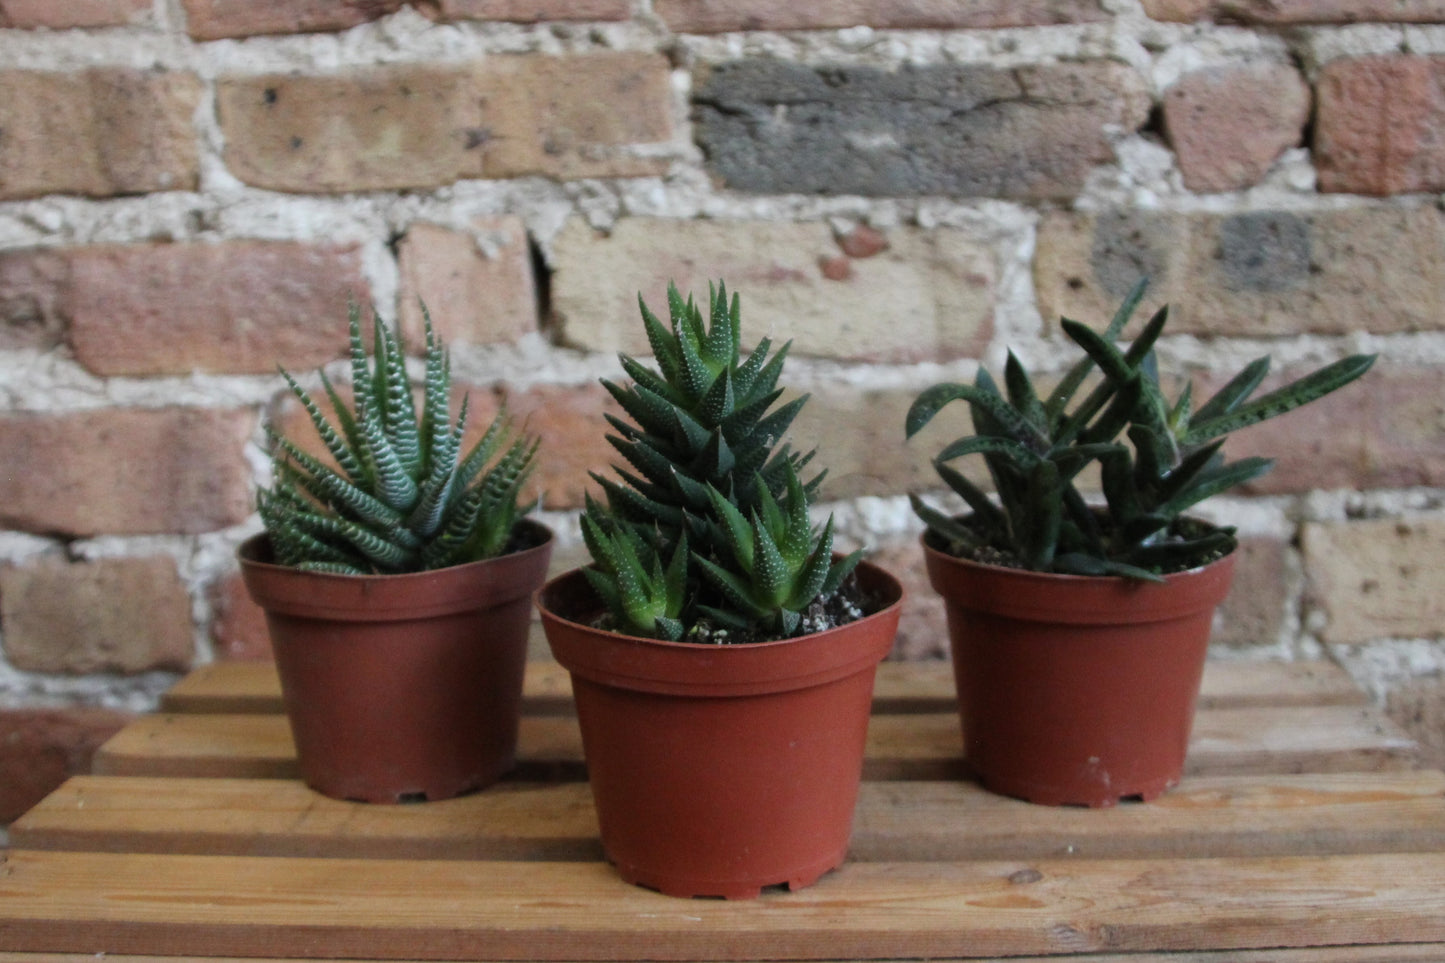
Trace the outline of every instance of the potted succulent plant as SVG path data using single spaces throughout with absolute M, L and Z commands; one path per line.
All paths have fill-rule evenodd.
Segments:
M 658 371 L 622 355 L 628 385 L 603 381 L 628 418 L 610 417 L 610 441 L 627 463 L 615 479 L 596 475 L 606 502 L 590 499 L 580 522 L 594 564 L 552 580 L 537 598 L 555 657 L 570 670 L 604 849 L 624 879 L 674 895 L 745 898 L 770 885 L 806 886 L 844 861 L 858 788 L 875 671 L 892 644 L 903 590 L 894 578 L 857 557 L 833 554 L 833 520 L 814 529 L 808 510 L 822 477 L 801 478 L 812 455 L 778 442 L 807 398 L 777 405 L 786 345 L 774 353 L 767 338 L 742 360 L 738 301 L 720 284 L 710 290 L 707 315 L 669 286 L 670 328 L 640 305 Z
M 1170 402 L 1160 387 L 1153 348 L 1167 320 L 1167 307 L 1157 312 L 1126 349 L 1115 344 L 1145 291 L 1137 284 L 1103 333 L 1066 319 L 1062 329 L 1085 354 L 1049 394 L 1041 395 L 1013 353 L 1007 359 L 1002 390 L 983 368 L 973 384 L 936 384 L 919 394 L 907 415 L 906 434 L 911 437 L 953 400 L 966 401 L 975 433 L 946 444 L 933 461 L 940 477 L 966 504 L 968 513 L 954 517 L 913 496 L 914 509 L 927 526 L 922 542 L 931 583 L 945 600 L 968 764 L 987 788 L 1040 803 L 1108 806 L 1125 797 L 1152 798 L 1179 782 L 1215 608 L 1230 588 L 1236 543 L 1233 528 L 1213 525 L 1185 513 L 1204 499 L 1262 475 L 1273 462 L 1253 457 L 1227 463 L 1219 451 L 1228 433 L 1293 409 L 1346 385 L 1369 369 L 1374 356 L 1348 357 L 1262 396 L 1251 398 L 1267 374 L 1269 358 L 1256 359 L 1203 404 L 1194 406 L 1189 384 Z M 992 481 L 996 502 L 951 464 L 969 455 L 981 458 Z M 1081 471 L 1096 464 L 1103 503 L 1089 503 L 1076 485 Z M 1096 368 L 1103 376 L 1082 395 Z
M 290 390 L 306 410 L 332 464 L 272 431 L 274 485 L 257 496 L 265 531 L 239 546 L 242 575 L 252 598 L 264 609 L 303 777 L 310 786 L 329 796 L 377 803 L 445 798 L 485 786 L 512 767 L 532 595 L 545 579 L 553 533 L 524 515 L 517 498 L 538 451 L 536 440 L 515 434 L 502 411 L 470 449 L 464 449 L 468 401 L 452 421 L 449 355 L 426 321 L 425 379 L 420 411 L 413 398 L 400 337 L 375 318 L 371 359 L 364 348 L 359 308 L 350 315 L 351 404 L 320 374 L 334 425 L 317 400 L 283 369 Z

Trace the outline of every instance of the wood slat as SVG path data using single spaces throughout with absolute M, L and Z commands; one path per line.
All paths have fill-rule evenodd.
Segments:
M 1199 703 L 1201 708 L 1239 708 L 1296 705 L 1362 705 L 1367 700 L 1343 669 L 1331 663 L 1211 662 L 1206 666 Z M 202 666 L 186 676 L 162 697 L 161 710 L 170 713 L 275 714 L 283 711 L 279 680 L 272 662 L 224 662 Z M 875 686 L 875 712 L 949 712 L 955 702 L 951 668 L 947 662 L 891 662 L 880 665 Z M 531 715 L 572 712 L 570 682 L 565 670 L 552 661 L 529 662 L 524 688 L 525 711 Z
M 863 959 L 1247 948 L 1445 941 L 1445 856 L 1438 854 L 1265 858 L 897 863 L 853 863 L 799 893 L 769 893 L 757 901 L 681 901 L 623 884 L 605 864 L 319 859 L 71 853 L 18 850 L 0 858 L 0 943 L 12 950 L 173 954 L 452 959 L 476 956 L 561 960 Z
M 956 861 L 973 859 L 1206 857 L 1445 851 L 1445 772 L 1420 772 L 1194 778 L 1149 805 L 1125 805 L 1109 810 L 1040 807 L 997 796 L 967 782 L 865 783 L 861 788 L 850 858 L 862 861 Z M 327 799 L 290 780 L 168 779 L 93 776 L 73 778 L 11 827 L 15 848 L 113 852 L 429 859 L 594 860 L 602 858 L 590 793 L 585 784 L 505 783 L 473 796 L 418 806 L 373 806 Z
M 1186 771 L 1193 775 L 1371 771 L 1413 768 L 1420 747 L 1374 707 L 1325 705 L 1300 707 L 1199 710 Z M 290 732 L 284 717 L 272 715 L 164 714 L 138 718 L 101 747 L 94 758 L 93 772 L 109 775 L 190 776 L 254 778 L 295 778 L 298 774 Z M 870 721 L 864 773 L 867 779 L 953 779 L 963 774 L 961 733 L 955 713 L 876 715 Z M 575 717 L 531 717 L 521 720 L 517 778 L 583 778 L 581 740 Z

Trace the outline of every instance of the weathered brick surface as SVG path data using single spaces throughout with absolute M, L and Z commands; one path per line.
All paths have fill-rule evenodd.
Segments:
M 71 775 L 89 772 L 94 751 L 132 718 L 129 714 L 106 709 L 82 707 L 61 709 L 18 709 L 0 710 L 0 824 L 8 824 L 30 809 Z
M 467 178 L 542 175 L 563 178 L 652 174 L 666 169 L 664 161 L 631 155 L 630 147 L 670 139 L 671 119 L 667 63 L 661 56 L 629 53 L 599 53 L 571 56 L 502 56 L 473 67 L 437 68 L 414 65 L 378 68 L 344 75 L 233 77 L 219 81 L 217 95 L 220 122 L 226 137 L 226 163 L 237 176 L 250 183 L 283 191 L 320 192 L 434 187 Z
M 1310 601 L 1326 616 L 1321 637 L 1328 643 L 1348 644 L 1389 637 L 1436 637 L 1445 625 L 1445 547 L 1445 518 L 1428 517 L 1413 519 L 1384 519 L 1306 524 L 1301 535 Z
M 73 675 L 100 672 L 136 673 L 156 669 L 183 670 L 191 665 L 194 644 L 189 596 L 179 577 L 174 560 L 168 557 L 140 557 L 69 563 L 46 560 L 0 570 L 0 614 L 4 627 L 3 649 L 11 665 L 20 670 Z
M 1150 102 L 1140 77 L 1127 67 L 1110 62 L 1060 64 L 1005 70 L 968 66 L 930 66 L 887 72 L 864 66 L 811 67 L 768 58 L 717 64 L 697 79 L 694 97 L 697 138 L 710 168 L 727 187 L 754 192 L 856 194 L 875 196 L 937 194 L 1041 200 L 1073 198 L 1092 169 L 1114 158 L 1105 127 L 1135 130 L 1146 121 Z
M 54 30 L 123 26 L 143 22 L 151 14 L 153 7 L 152 0 L 68 0 L 60 4 L 53 0 L 0 0 L 0 28 L 34 29 L 39 28 Z
M 631 15 L 632 3 L 628 0 L 437 0 L 434 4 L 421 7 L 422 11 L 444 21 L 467 20 L 486 20 L 527 23 L 553 21 L 612 21 L 628 19 Z
M 1439 769 L 1445 768 L 1445 676 L 1438 674 L 1406 682 L 1388 693 L 1386 699 L 1386 710 L 1390 717 L 1421 745 L 1421 766 Z
M 1280 638 L 1291 597 L 1285 576 L 1285 541 L 1276 538 L 1264 537 L 1242 537 L 1237 552 L 1235 578 L 1229 594 L 1216 612 L 1211 644 L 1239 648 L 1276 644 Z
M 670 29 L 682 33 L 714 33 L 734 31 L 835 29 L 861 25 L 882 29 L 964 29 L 1013 27 L 1099 21 L 1108 18 L 1099 0 L 1030 0 L 1026 2 L 988 0 L 965 3 L 921 3 L 904 0 L 813 0 L 807 3 L 781 4 L 768 0 L 654 0 L 653 9 Z
M 97 196 L 194 189 L 198 181 L 198 154 L 192 119 L 201 95 L 201 82 L 193 74 L 106 68 L 68 74 L 33 71 L 0 71 L 0 200 L 63 193 Z
M 314 366 L 344 354 L 347 307 L 350 302 L 370 303 L 358 249 L 288 242 L 234 241 L 216 244 L 202 243 L 94 246 L 61 252 L 70 266 L 62 306 L 69 318 L 69 339 L 79 363 L 100 375 L 155 375 L 193 372 L 272 373 L 278 363 L 297 370 Z
M 1140 275 L 1152 278 L 1146 305 L 1171 304 L 1171 332 L 1249 337 L 1441 330 L 1445 325 L 1445 303 L 1438 280 L 1445 269 L 1445 222 L 1435 208 L 1354 207 L 1342 210 L 1307 213 L 1261 210 L 1235 214 L 1158 212 L 1142 210 L 1049 214 L 1041 222 L 1035 259 L 1035 280 L 1041 313 L 1051 324 L 1061 315 L 1102 326 Z
M 866 546 L 868 560 L 889 572 L 903 584 L 905 596 L 898 629 L 890 655 L 890 659 L 912 661 L 948 658 L 950 650 L 944 602 L 929 584 L 921 547 L 916 537 L 900 536 L 876 545 Z
M 1158 20 L 1187 22 L 1204 19 L 1252 24 L 1362 23 L 1371 22 L 1445 22 L 1445 4 L 1438 0 L 1143 0 L 1143 7 L 1149 16 Z
M 412 224 L 398 249 L 401 280 L 399 312 L 410 343 L 420 346 L 423 327 L 421 304 L 425 303 L 435 330 L 448 344 L 511 342 L 538 329 L 537 293 L 526 229 L 519 217 L 505 216 L 485 220 L 477 225 L 481 237 L 428 224 Z
M 1309 87 L 1296 69 L 1276 63 L 1210 69 L 1188 74 L 1166 92 L 1163 102 L 1164 121 L 1186 186 L 1195 191 L 1225 191 L 1242 189 L 1257 184 L 1284 150 L 1299 143 L 1310 112 L 1311 96 Z
M 281 34 L 343 30 L 388 14 L 403 6 L 403 0 L 254 0 L 182 0 L 188 34 L 199 41 L 267 34 Z
M 211 640 L 217 659 L 232 661 L 265 661 L 273 658 L 264 612 L 250 597 L 238 572 L 233 572 L 219 579 L 212 587 L 209 594 L 212 607 Z
M 49 349 L 62 343 L 65 324 L 61 309 L 61 303 L 69 275 L 69 265 L 65 255 L 52 251 L 31 251 L 0 252 L 0 349 Z
M 887 250 L 868 258 L 853 259 L 845 280 L 827 278 L 820 260 L 842 254 L 833 233 L 822 223 L 737 222 L 631 218 L 619 221 L 608 236 L 599 235 L 578 219 L 568 223 L 555 241 L 552 307 L 565 341 L 594 351 L 649 353 L 637 305 L 639 291 L 654 312 L 666 317 L 666 285 L 670 279 L 705 304 L 709 280 L 724 279 L 741 298 L 745 347 L 768 335 L 776 343 L 793 338 L 796 353 L 825 357 L 900 362 L 966 357 L 976 354 L 990 337 L 996 267 L 990 252 L 958 231 L 902 228 L 887 232 Z
M 1317 81 L 1318 105 L 1314 147 L 1320 190 L 1380 195 L 1445 189 L 1445 141 L 1439 133 L 1445 123 L 1445 57 L 1399 56 L 1335 60 L 1324 67 Z
M 1232 459 L 1256 455 L 1276 459 L 1274 470 L 1244 488 L 1247 493 L 1268 494 L 1304 492 L 1316 489 L 1384 489 L 1445 485 L 1445 393 L 1439 372 L 1433 368 L 1402 365 L 1385 360 L 1378 363 L 1362 380 L 1305 407 L 1232 435 L 1223 451 Z M 1204 399 L 1234 372 L 1221 372 L 1217 378 L 1197 380 L 1195 398 Z M 1313 369 L 1284 369 L 1261 387 L 1260 394 Z
M 195 533 L 219 529 L 242 522 L 252 511 L 248 466 L 242 451 L 254 428 L 254 417 L 249 411 L 176 408 L 154 409 L 107 409 L 64 414 L 14 413 L 0 416 L 0 451 L 5 452 L 5 471 L 0 472 L 0 527 L 25 531 L 80 536 L 108 534 Z

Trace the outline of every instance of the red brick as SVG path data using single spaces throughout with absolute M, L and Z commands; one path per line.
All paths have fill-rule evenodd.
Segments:
M 1166 92 L 1163 103 L 1164 119 L 1186 186 L 1195 191 L 1226 191 L 1243 189 L 1257 184 L 1284 150 L 1299 143 L 1310 111 L 1310 89 L 1296 70 L 1282 65 L 1267 65 L 1215 68 L 1187 75 Z
M 0 199 L 28 198 L 57 192 L 97 196 L 195 189 L 198 183 L 198 154 L 192 120 L 201 96 L 201 83 L 194 74 L 107 68 L 72 74 L 0 70 Z
M 1321 489 L 1358 489 L 1430 487 L 1445 485 L 1445 394 L 1439 369 L 1399 364 L 1381 360 L 1362 380 L 1311 404 L 1231 436 L 1224 449 L 1230 459 L 1256 455 L 1277 459 L 1273 470 L 1244 489 L 1253 493 L 1293 493 Z M 1223 372 L 1211 381 L 1216 389 L 1231 372 Z M 1278 376 L 1261 388 L 1261 393 L 1285 380 Z M 1282 372 L 1297 377 L 1312 369 L 1302 368 Z M 1195 389 L 1210 390 L 1203 381 Z
M 10 350 L 30 348 L 44 350 L 58 346 L 62 342 L 65 323 L 60 304 L 69 274 L 69 265 L 64 255 L 53 251 L 30 251 L 0 253 L 0 348 Z
M 914 0 L 816 0 L 806 3 L 781 4 L 765 0 L 655 0 L 653 7 L 669 29 L 681 33 L 715 33 L 737 31 L 832 29 L 863 25 L 881 29 L 965 29 L 1014 27 L 1103 21 L 1108 15 L 1097 0 L 1027 0 L 1018 3 L 1007 0 L 976 0 L 966 3 L 918 2 Z
M 1115 210 L 1096 213 L 1051 213 L 1041 220 L 1035 257 L 1035 284 L 1043 316 L 1053 323 L 1060 315 L 1103 326 L 1127 291 L 1142 275 L 1152 278 L 1142 317 L 1162 303 L 1172 304 L 1170 331 L 1205 336 L 1284 337 L 1307 333 L 1342 336 L 1363 331 L 1381 334 L 1445 329 L 1445 296 L 1436 280 L 1445 272 L 1445 221 L 1434 207 L 1361 206 L 1308 213 L 1260 210 L 1232 214 Z
M 24 671 L 79 675 L 104 672 L 135 673 L 159 669 L 184 671 L 192 662 L 194 646 L 190 599 L 170 557 L 143 557 L 68 563 L 48 560 L 0 570 L 0 617 L 5 627 L 3 647 L 11 666 Z
M 479 20 L 528 23 L 551 21 L 616 21 L 630 19 L 632 0 L 435 0 L 421 9 L 442 21 Z
M 251 0 L 182 0 L 187 19 L 187 31 L 194 40 L 207 40 L 268 34 L 283 34 L 342 30 L 382 17 L 400 8 L 405 0 Z
M 1376 519 L 1306 524 L 1301 535 L 1309 601 L 1326 616 L 1321 638 L 1330 644 L 1355 644 L 1383 638 L 1437 637 L 1445 623 L 1445 567 L 1439 563 L 1445 556 L 1445 518 L 1427 517 L 1412 519 Z
M 132 25 L 148 19 L 153 9 L 153 0 L 68 0 L 58 3 L 53 0 L 0 0 L 0 28 L 61 30 L 75 28 L 93 28 Z
M 217 102 L 229 169 L 247 183 L 283 191 L 328 192 L 436 187 L 462 179 L 537 175 L 566 178 L 655 174 L 665 170 L 666 161 L 633 155 L 633 146 L 666 141 L 673 136 L 668 62 L 659 55 L 609 52 L 566 56 L 499 56 L 470 68 L 382 67 L 340 76 L 270 76 L 225 78 L 218 82 Z
M 410 343 L 420 346 L 422 323 L 420 304 L 424 302 L 437 333 L 449 344 L 509 343 L 538 330 L 537 294 L 526 228 L 519 217 L 512 215 L 478 221 L 475 233 L 456 231 L 429 224 L 412 224 L 399 247 L 400 290 L 398 310 Z
M 1314 147 L 1320 190 L 1380 195 L 1445 189 L 1445 143 L 1437 133 L 1445 122 L 1445 57 L 1399 56 L 1337 60 L 1326 65 L 1318 77 L 1318 104 Z
M 1445 4 L 1438 0 L 1143 0 L 1144 9 L 1149 16 L 1157 20 L 1188 22 L 1204 19 L 1255 24 L 1358 23 L 1373 22 L 1445 22 Z
M 637 305 L 639 291 L 652 310 L 666 316 L 666 287 L 670 280 L 705 303 L 709 282 L 720 278 L 741 297 L 744 345 L 750 347 L 766 335 L 778 343 L 792 338 L 797 355 L 898 363 L 976 356 L 991 335 L 996 266 L 991 252 L 958 230 L 902 228 L 888 232 L 888 250 L 874 257 L 853 260 L 848 280 L 828 280 L 819 259 L 838 255 L 838 244 L 826 224 L 642 218 L 618 220 L 608 236 L 601 235 L 576 218 L 555 239 L 552 311 L 566 342 L 592 350 L 650 354 Z
M 89 707 L 58 709 L 22 709 L 0 710 L 0 824 L 8 824 L 38 803 L 70 776 L 89 772 L 94 752 L 133 717 L 126 713 Z
M 232 572 L 218 580 L 211 588 L 210 597 L 213 614 L 211 626 L 211 637 L 216 657 L 221 660 L 234 661 L 269 661 L 273 656 L 264 611 L 252 601 L 238 572 Z
M 844 254 L 852 258 L 865 258 L 874 256 L 886 250 L 888 246 L 887 236 L 882 232 L 865 224 L 859 224 L 845 234 L 838 236 L 838 243 Z
M 254 428 L 254 416 L 248 410 L 163 408 L 159 409 L 106 409 L 63 414 L 15 413 L 0 416 L 0 450 L 5 453 L 6 470 L 0 473 L 0 522 L 5 528 L 66 535 L 196 533 L 225 528 L 245 520 L 251 514 L 250 471 L 243 450 Z
M 235 241 L 219 243 L 121 245 L 78 248 L 65 253 L 70 269 L 64 305 L 70 319 L 69 338 L 78 362 L 100 375 L 161 375 L 193 372 L 272 373 L 278 363 L 289 368 L 313 367 L 344 354 L 347 305 L 370 302 L 357 248 L 262 241 Z

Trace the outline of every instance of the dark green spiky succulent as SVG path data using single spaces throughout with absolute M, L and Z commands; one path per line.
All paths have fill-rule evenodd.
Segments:
M 582 518 L 583 534 L 595 564 L 585 572 L 621 632 L 673 640 L 699 637 L 698 626 L 735 638 L 787 637 L 809 629 L 802 613 L 818 599 L 832 595 L 857 563 L 858 553 L 836 562 L 832 555 L 832 519 L 817 533 L 809 522 L 809 505 L 823 476 L 803 482 L 799 476 L 812 457 L 778 441 L 807 400 L 805 396 L 774 408 L 784 391 L 777 384 L 789 346 L 772 353 L 771 341 L 763 339 L 745 361 L 741 357 L 739 301 L 721 283 L 710 289 L 707 321 L 695 303 L 668 286 L 670 326 L 665 325 L 639 300 L 644 325 L 658 368 L 657 372 L 624 354 L 620 360 L 632 383 L 602 382 L 631 420 L 609 416 L 609 441 L 627 462 L 614 479 L 593 474 L 606 493 L 606 504 L 590 498 Z
M 1287 412 L 1340 388 L 1367 372 L 1376 357 L 1355 354 L 1250 401 L 1269 370 L 1269 357 L 1256 359 L 1196 410 L 1189 384 L 1173 402 L 1161 391 L 1153 348 L 1168 318 L 1167 306 L 1156 313 L 1134 341 L 1123 351 L 1114 343 L 1145 293 L 1143 280 L 1129 294 L 1102 335 L 1075 321 L 1062 320 L 1063 331 L 1086 353 L 1047 397 L 1040 397 L 1016 356 L 1009 352 L 1003 392 L 983 368 L 973 384 L 937 384 L 920 393 L 908 412 L 905 429 L 910 438 L 952 400 L 967 401 L 976 433 L 948 444 L 933 460 L 941 479 L 964 499 L 973 514 L 965 521 L 953 518 L 912 496 L 913 507 L 939 545 L 958 555 L 988 551 L 1030 570 L 1085 575 L 1119 575 L 1159 581 L 1160 574 L 1191 568 L 1228 553 L 1235 547 L 1234 530 L 1182 517 L 1195 504 L 1266 473 L 1274 462 L 1257 456 L 1227 463 L 1219 450 L 1229 433 Z M 997 492 L 997 503 L 948 463 L 968 455 L 981 455 Z M 1092 507 L 1074 485 L 1079 472 L 1097 461 L 1105 505 Z M 1103 379 L 1075 404 L 1075 397 L 1096 367 Z
M 306 570 L 345 574 L 393 574 L 435 569 L 495 556 L 506 550 L 516 522 L 527 509 L 518 504 L 518 494 L 531 469 L 538 441 L 525 436 L 515 438 L 505 412 L 499 413 L 478 442 L 465 454 L 461 446 L 469 412 L 465 398 L 454 423 L 450 415 L 450 358 L 424 310 L 426 347 L 424 393 L 419 413 L 413 399 L 399 333 L 391 331 L 376 317 L 371 359 L 364 348 L 359 308 L 352 306 L 349 322 L 353 401 L 349 408 L 322 371 L 321 381 L 337 421 L 333 426 L 316 400 L 283 368 L 281 372 L 337 465 L 333 468 L 274 431 L 273 488 L 258 492 L 258 507 L 277 563 Z

